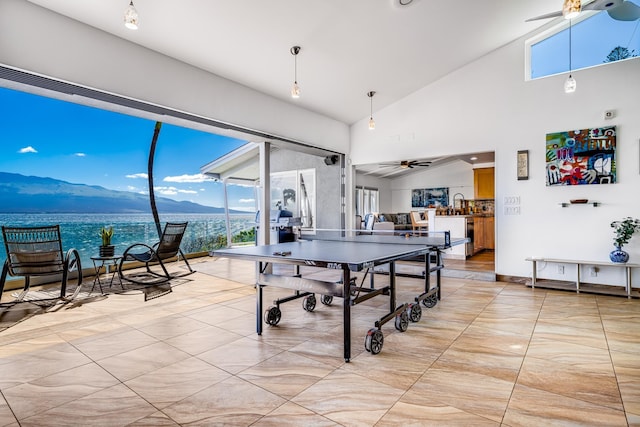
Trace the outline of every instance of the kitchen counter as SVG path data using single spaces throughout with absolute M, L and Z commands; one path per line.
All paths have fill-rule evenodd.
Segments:
M 464 218 L 485 217 L 494 217 L 494 213 L 478 213 L 480 214 L 460 215 L 436 215 L 436 218 Z
M 468 245 L 458 245 L 443 251 L 444 258 L 457 259 L 463 260 L 473 255 L 473 226 L 475 215 L 436 215 L 434 219 L 434 228 L 430 227 L 430 230 L 439 231 L 450 231 L 452 236 L 463 236 L 471 240 Z

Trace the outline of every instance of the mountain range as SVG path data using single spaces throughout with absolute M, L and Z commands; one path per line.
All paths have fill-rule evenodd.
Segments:
M 27 176 L 19 174 L 0 172 L 0 213 L 151 213 L 149 196 L 131 192 L 110 190 L 103 187 L 72 183 L 45 177 Z M 224 207 L 211 207 L 185 201 L 177 201 L 162 197 L 155 197 L 157 210 L 162 213 L 207 213 L 211 214 L 224 213 Z M 229 213 L 247 213 L 242 211 L 230 210 Z

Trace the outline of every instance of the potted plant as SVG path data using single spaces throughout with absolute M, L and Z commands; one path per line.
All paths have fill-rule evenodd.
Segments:
M 619 221 L 612 221 L 611 226 L 615 230 L 614 241 L 614 245 L 616 249 L 610 253 L 610 258 L 612 262 L 626 263 L 629 259 L 629 254 L 621 249 L 622 247 L 629 242 L 635 232 L 640 230 L 640 220 L 627 217 Z
M 113 227 L 111 226 L 107 228 L 103 226 L 100 231 L 100 235 L 102 243 L 99 249 L 99 253 L 100 257 L 113 257 L 115 249 L 114 245 L 111 244 L 111 240 L 113 236 Z

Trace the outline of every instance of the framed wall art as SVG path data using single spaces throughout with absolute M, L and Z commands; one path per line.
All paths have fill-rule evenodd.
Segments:
M 449 206 L 449 187 L 438 187 L 440 188 L 435 188 L 413 189 L 411 194 L 412 196 L 412 208 L 441 207 Z
M 519 150 L 517 154 L 517 180 L 528 180 L 529 176 L 529 155 L 528 150 Z
M 616 126 L 567 131 L 546 134 L 546 186 L 579 185 L 608 184 L 615 184 L 617 174 L 616 159 Z

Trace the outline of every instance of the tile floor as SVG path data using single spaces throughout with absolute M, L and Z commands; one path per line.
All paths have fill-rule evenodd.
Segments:
M 375 356 L 364 351 L 363 336 L 388 305 L 383 296 L 353 308 L 353 357 L 349 364 L 342 360 L 341 300 L 306 313 L 298 300 L 282 306 L 283 316 L 278 327 L 266 327 L 263 336 L 255 335 L 254 264 L 206 257 L 192 264 L 198 272 L 177 284 L 171 294 L 145 302 L 142 293 L 113 294 L 36 315 L 0 333 L 0 426 L 166 426 L 174 425 L 333 426 L 445 426 L 640 425 L 640 301 L 622 298 L 529 288 L 516 284 L 443 278 L 443 299 L 432 309 L 424 309 L 422 319 L 400 334 L 391 323 L 384 325 L 384 350 Z M 421 287 L 418 279 L 400 278 L 399 301 L 410 301 Z M 268 287 L 267 301 L 287 292 Z

